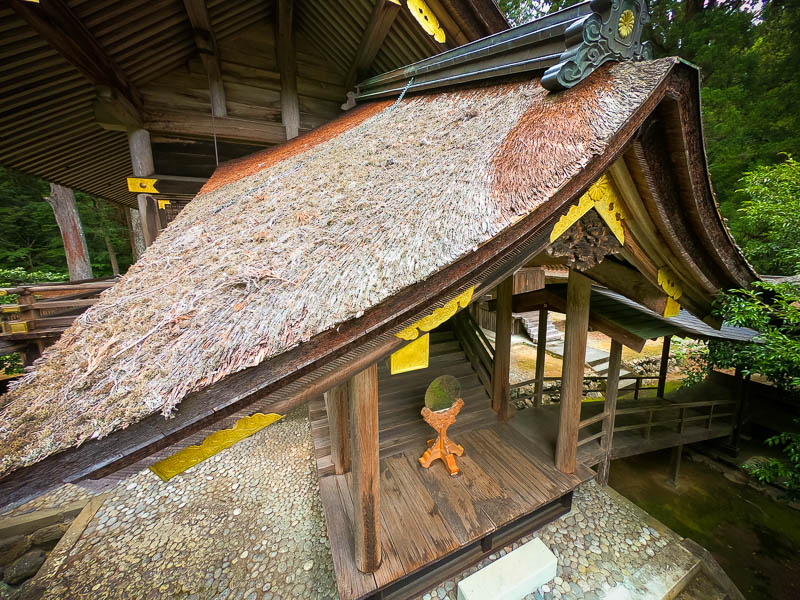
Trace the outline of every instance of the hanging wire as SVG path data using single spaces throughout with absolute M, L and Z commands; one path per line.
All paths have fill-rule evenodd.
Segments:
M 215 118 L 213 106 L 211 79 L 210 72 L 207 70 L 208 87 L 210 96 L 211 121 L 212 125 L 212 132 L 214 145 L 215 157 L 216 166 L 219 166 L 219 161 L 217 141 L 215 123 Z

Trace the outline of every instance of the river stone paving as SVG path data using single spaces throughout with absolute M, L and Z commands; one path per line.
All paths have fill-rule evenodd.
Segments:
M 313 459 L 313 447 L 306 410 L 301 409 L 165 483 L 147 469 L 132 477 L 111 493 L 52 578 L 41 583 L 47 586 L 46 599 L 164 598 L 238 600 L 269 600 L 275 598 L 331 598 L 336 596 L 334 576 Z
M 40 510 L 58 508 L 77 501 L 87 501 L 92 497 L 93 493 L 75 485 L 69 484 L 64 484 L 52 490 L 51 491 L 25 503 L 14 507 L 5 507 L 0 509 L 0 518 L 14 517 Z
M 569 514 L 479 562 L 456 577 L 443 582 L 419 598 L 423 600 L 457 600 L 457 582 L 538 536 L 557 557 L 558 565 L 555 580 L 525 595 L 525 600 L 600 600 L 606 598 L 615 600 L 660 598 L 696 564 L 697 559 L 681 545 L 682 538 L 611 489 L 603 488 L 592 481 L 575 490 L 572 509 Z

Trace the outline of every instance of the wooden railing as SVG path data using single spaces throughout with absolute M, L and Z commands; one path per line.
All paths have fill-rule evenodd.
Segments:
M 644 438 L 649 441 L 653 427 L 675 427 L 678 433 L 684 433 L 687 423 L 704 422 L 707 429 L 711 429 L 714 419 L 734 418 L 735 412 L 736 400 L 709 400 L 701 401 L 637 407 L 617 408 L 615 416 L 636 415 L 647 415 L 647 422 L 613 427 L 615 432 L 628 431 L 642 429 Z M 667 411 L 678 411 L 678 416 L 659 420 L 654 420 L 657 414 Z M 705 412 L 704 408 L 708 408 L 708 414 L 690 415 L 689 410 Z M 727 407 L 731 409 L 724 412 L 715 412 L 715 407 Z
M 114 285 L 117 279 L 96 279 L 78 282 L 37 284 L 7 288 L 0 288 L 0 296 L 18 295 L 17 303 L 0 304 L 3 319 L 0 323 L 0 338 L 13 339 L 43 337 L 56 337 L 71 324 L 73 320 L 90 306 L 97 302 L 97 298 L 102 291 Z
M 650 386 L 642 385 L 645 380 L 657 380 L 658 376 L 642 375 L 631 375 L 619 376 L 619 382 L 634 380 L 633 398 L 638 401 L 641 391 L 652 390 L 658 390 L 658 385 Z M 510 385 L 512 390 L 527 386 L 535 385 L 537 379 L 532 379 Z M 591 381 L 599 382 L 600 381 L 607 381 L 607 376 L 584 376 L 584 382 Z M 561 376 L 548 376 L 543 378 L 544 382 L 553 381 L 561 382 Z M 514 398 L 525 399 L 534 397 L 534 392 L 524 394 L 520 394 Z M 629 389 L 620 387 L 620 393 L 626 393 Z
M 458 312 L 453 321 L 454 331 L 479 378 L 487 393 L 492 394 L 492 378 L 494 359 L 494 348 L 487 338 L 484 333 L 468 310 Z

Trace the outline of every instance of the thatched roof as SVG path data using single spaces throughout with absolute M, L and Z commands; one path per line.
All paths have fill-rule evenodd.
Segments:
M 169 417 L 187 394 L 276 356 L 354 318 L 463 257 L 542 205 L 595 157 L 604 153 L 610 140 L 643 105 L 677 63 L 676 59 L 607 65 L 571 91 L 548 94 L 535 79 L 406 98 L 392 109 L 390 102 L 360 107 L 315 132 L 274 149 L 224 166 L 128 272 L 49 349 L 13 391 L 0 398 L 0 476 L 92 438 L 102 437 L 159 412 Z

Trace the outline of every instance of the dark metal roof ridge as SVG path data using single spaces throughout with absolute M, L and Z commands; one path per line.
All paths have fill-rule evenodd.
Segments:
M 588 0 L 514 28 L 492 35 L 401 68 L 367 79 L 357 86 L 357 99 L 364 100 L 398 95 L 408 86 L 408 91 L 420 91 L 527 71 L 547 71 L 542 81 L 543 86 L 553 91 L 572 87 L 605 62 L 616 60 L 651 58 L 649 46 L 640 42 L 643 26 L 649 22 L 648 0 L 632 0 L 626 3 L 615 3 L 610 0 Z

